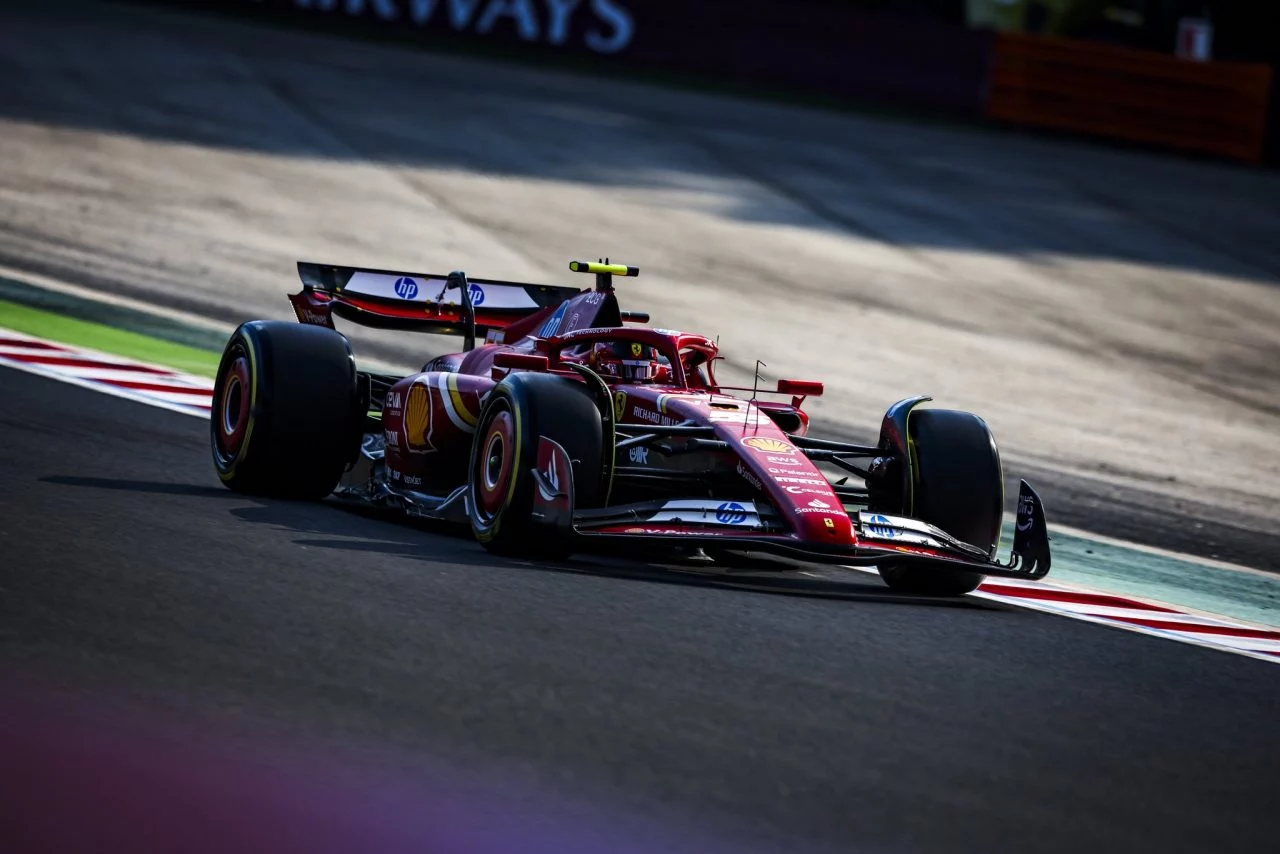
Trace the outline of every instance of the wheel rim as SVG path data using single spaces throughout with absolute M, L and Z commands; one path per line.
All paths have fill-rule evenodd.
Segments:
M 486 431 L 473 475 L 473 481 L 477 487 L 477 508 L 484 519 L 492 519 L 498 515 L 507 499 L 515 462 L 514 435 L 514 422 L 509 411 L 501 410 L 492 418 Z
M 250 400 L 250 375 L 248 362 L 245 356 L 240 355 L 232 363 L 227 372 L 216 409 L 216 434 L 220 453 L 227 460 L 234 460 L 241 451 L 249 420 Z
M 485 452 L 486 460 L 484 476 L 484 486 L 487 491 L 492 491 L 496 489 L 501 479 L 502 469 L 505 459 L 505 442 L 502 434 L 496 431 L 490 436 L 489 445 Z

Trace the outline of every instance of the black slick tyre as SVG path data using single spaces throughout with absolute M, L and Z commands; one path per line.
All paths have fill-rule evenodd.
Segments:
M 210 421 L 213 463 L 222 482 L 233 491 L 271 497 L 321 499 L 332 492 L 358 451 L 362 424 L 355 363 L 348 340 L 338 332 L 318 326 L 272 321 L 253 321 L 241 325 L 230 337 L 216 375 Z
M 574 503 L 576 507 L 593 507 L 599 498 L 603 456 L 603 429 L 601 416 L 586 386 L 574 380 L 546 374 L 523 372 L 510 374 L 488 393 L 473 442 L 468 478 L 468 511 L 473 534 L 489 552 L 502 555 L 552 559 L 568 557 L 573 544 L 553 530 L 536 524 L 532 517 L 535 483 L 532 471 L 536 466 L 539 438 L 545 436 L 563 447 L 571 460 Z
M 913 476 L 912 505 L 903 512 L 932 524 L 960 540 L 981 548 L 993 557 L 999 544 L 1004 500 L 1003 477 L 998 449 L 985 421 L 969 412 L 927 409 L 910 412 L 908 430 Z M 878 567 L 882 580 L 894 591 L 937 596 L 955 596 L 973 591 L 985 579 L 982 573 L 887 563 Z

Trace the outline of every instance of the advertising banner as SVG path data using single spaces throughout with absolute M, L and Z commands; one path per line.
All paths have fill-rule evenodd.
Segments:
M 209 8 L 347 33 L 373 33 L 409 41 L 483 43 L 517 54 L 554 53 L 594 58 L 617 67 L 689 73 L 721 81 L 780 89 L 807 90 L 827 96 L 980 115 L 992 35 L 923 19 L 871 14 L 846 5 L 805 0 L 530 0 L 167 0 L 167 5 Z

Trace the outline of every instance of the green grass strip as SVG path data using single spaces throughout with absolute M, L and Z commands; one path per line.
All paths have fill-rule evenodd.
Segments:
M 200 376 L 214 377 L 220 357 L 218 353 L 166 341 L 106 325 L 68 317 L 39 309 L 0 300 L 0 327 L 70 345 L 84 347 L 119 356 L 144 361 Z

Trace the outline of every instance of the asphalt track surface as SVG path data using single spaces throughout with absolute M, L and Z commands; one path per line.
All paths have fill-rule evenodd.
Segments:
M 530 792 L 574 804 L 570 828 L 540 825 L 509 850 L 572 850 L 564 840 L 594 822 L 604 833 L 588 849 L 739 851 L 1268 851 L 1280 833 L 1273 774 L 1280 755 L 1280 684 L 1272 664 L 1053 617 L 984 606 L 903 605 L 877 601 L 873 578 L 848 600 L 778 596 L 584 574 L 610 561 L 587 557 L 561 569 L 491 558 L 470 541 L 321 505 L 245 499 L 220 488 L 210 468 L 203 422 L 4 368 L 0 373 L 0 554 L 0 665 L 12 699 L 29 685 L 55 686 L 62 705 L 174 718 L 227 755 L 274 736 L 315 757 L 348 757 L 365 771 L 425 775 L 430 767 L 470 769 L 432 785 L 457 793 Z M 7 804 L 21 803 L 30 770 L 19 763 L 4 774 Z M 32 822 L 29 809 L 0 817 L 0 832 Z
M 904 123 L 675 91 L 515 65 L 397 49 L 170 12 L 61 0 L 15 0 L 0 7 L 0 262 L 230 323 L 257 317 L 286 317 L 296 258 L 565 283 L 568 258 L 607 254 L 642 267 L 642 278 L 625 284 L 624 303 L 651 311 L 656 324 L 722 335 L 725 378 L 741 382 L 758 356 L 768 374 L 826 380 L 828 395 L 812 404 L 819 431 L 865 440 L 892 400 L 932 392 L 938 405 L 976 411 L 993 425 L 1011 476 L 1030 475 L 1056 522 L 1268 569 L 1280 569 L 1280 409 L 1280 249 L 1280 176 L 1261 171 L 1019 135 Z M 356 332 L 356 352 L 416 365 L 457 341 Z

